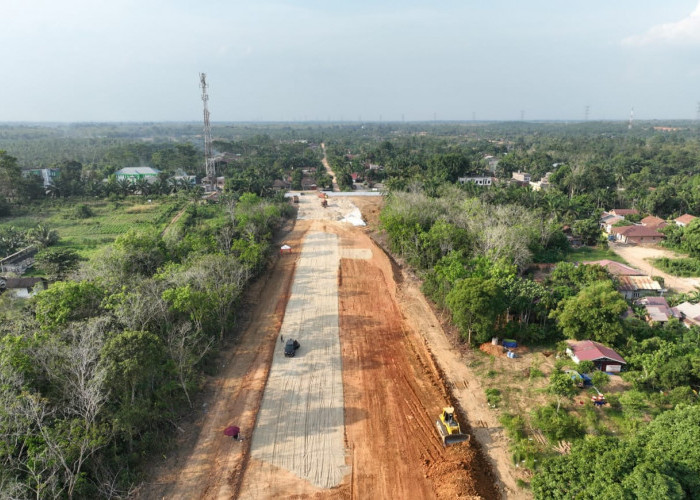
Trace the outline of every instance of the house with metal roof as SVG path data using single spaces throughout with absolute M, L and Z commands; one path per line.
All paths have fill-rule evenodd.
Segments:
M 598 265 L 606 269 L 612 276 L 645 276 L 644 272 L 625 264 L 607 259 L 602 260 L 581 262 L 582 265 Z
M 675 219 L 674 220 L 675 224 L 681 227 L 685 227 L 691 223 L 696 217 L 687 213 L 682 215 Z
M 643 245 L 660 243 L 666 236 L 652 228 L 639 225 L 633 225 L 629 226 L 611 227 L 610 234 L 614 236 L 617 241 L 629 244 L 638 244 Z
M 156 181 L 160 172 L 160 171 L 151 167 L 126 167 L 115 172 L 116 179 L 119 180 L 125 179 L 133 182 L 140 179 L 146 179 L 150 181 Z
M 687 327 L 696 326 L 700 326 L 700 303 L 696 304 L 693 304 L 689 302 L 684 302 L 671 309 L 673 309 L 674 312 L 679 314 L 682 321 Z
M 617 276 L 618 285 L 617 290 L 628 300 L 651 295 L 660 295 L 665 291 L 659 282 L 648 276 Z
M 612 349 L 597 342 L 589 340 L 584 340 L 580 341 L 567 341 L 568 346 L 566 351 L 573 361 L 578 364 L 582 361 L 592 361 L 597 368 L 602 371 L 616 373 L 621 371 L 622 367 L 626 365 L 624 358 Z
M 665 297 L 653 296 L 646 296 L 635 301 L 635 304 L 645 307 L 645 318 L 648 323 L 665 323 L 674 318 L 681 319 L 681 315 L 678 311 L 674 311 L 668 304 Z

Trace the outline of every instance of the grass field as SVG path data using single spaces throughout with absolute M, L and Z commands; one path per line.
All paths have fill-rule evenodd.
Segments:
M 627 262 L 610 249 L 606 248 L 602 249 L 597 247 L 590 247 L 585 246 L 575 249 L 573 249 L 563 260 L 567 262 L 579 262 L 603 260 L 606 259 L 627 264 Z
M 0 227 L 13 226 L 19 229 L 28 229 L 41 223 L 58 232 L 61 239 L 58 246 L 73 248 L 83 257 L 89 257 L 102 247 L 110 244 L 120 235 L 131 229 L 147 231 L 162 231 L 187 200 L 167 197 L 152 199 L 151 203 L 138 197 L 115 201 L 100 200 L 92 201 L 69 201 L 59 200 L 44 203 L 28 209 L 26 214 L 13 217 L 0 218 Z M 86 204 L 93 215 L 86 218 L 75 218 L 76 206 Z

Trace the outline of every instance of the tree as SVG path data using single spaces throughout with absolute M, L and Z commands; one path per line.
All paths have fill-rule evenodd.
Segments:
M 576 296 L 567 298 L 560 302 L 558 308 L 550 313 L 550 317 L 556 318 L 561 329 L 567 337 L 578 340 L 588 339 L 607 344 L 615 344 L 622 339 L 623 327 L 621 316 L 628 308 L 627 304 L 621 294 L 615 290 L 612 281 L 606 280 L 584 287 Z
M 55 327 L 71 321 L 83 319 L 97 315 L 101 310 L 100 306 L 104 295 L 103 290 L 93 283 L 86 281 L 77 282 L 71 281 L 59 281 L 35 296 L 35 312 L 37 320 L 45 327 Z
M 19 194 L 18 186 L 20 185 L 22 177 L 21 170 L 16 158 L 7 154 L 5 150 L 0 150 L 0 196 L 10 202 L 16 202 L 19 198 Z
M 452 290 L 447 294 L 446 302 L 452 313 L 455 322 L 464 336 L 466 334 L 468 343 L 472 345 L 472 338 L 474 334 L 474 342 L 479 343 L 487 341 L 492 335 L 495 330 L 495 324 L 498 317 L 504 310 L 505 304 L 505 298 L 502 291 L 493 280 L 487 280 L 480 278 L 467 278 L 458 282 Z
M 565 398 L 571 398 L 578 392 L 571 377 L 567 374 L 559 370 L 554 370 L 550 377 L 547 391 L 557 397 L 557 406 L 556 410 L 558 414 L 560 408 L 562 399 Z
M 75 251 L 67 248 L 48 248 L 40 251 L 35 255 L 35 261 L 38 267 L 45 272 L 48 278 L 53 281 L 63 279 L 72 271 L 78 268 L 80 257 Z
M 27 233 L 27 239 L 41 247 L 47 247 L 56 244 L 60 239 L 57 231 L 49 228 L 47 225 L 39 224 L 34 228 L 30 229 Z

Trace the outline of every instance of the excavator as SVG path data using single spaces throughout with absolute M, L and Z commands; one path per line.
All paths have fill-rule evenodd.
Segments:
M 454 407 L 444 407 L 442 412 L 436 422 L 436 426 L 445 446 L 449 446 L 460 443 L 465 441 L 469 441 L 470 435 L 461 433 L 460 425 L 456 417 Z

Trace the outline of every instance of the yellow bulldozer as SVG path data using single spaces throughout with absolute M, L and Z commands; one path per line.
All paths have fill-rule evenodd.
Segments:
M 460 425 L 456 417 L 454 407 L 444 407 L 442 412 L 436 422 L 436 426 L 445 446 L 448 446 L 470 440 L 470 435 L 461 433 Z

